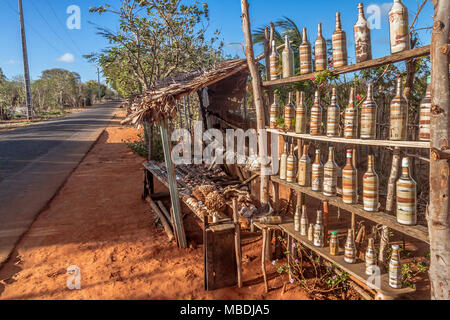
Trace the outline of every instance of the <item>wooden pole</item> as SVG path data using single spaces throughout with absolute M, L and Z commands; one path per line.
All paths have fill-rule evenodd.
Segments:
M 235 226 L 235 241 L 236 261 L 237 265 L 238 287 L 242 288 L 243 284 L 242 277 L 242 268 L 241 264 L 242 258 L 241 244 L 240 227 L 238 216 L 237 202 L 236 199 L 233 199 L 233 218 Z
M 22 47 L 24 74 L 26 94 L 27 118 L 28 120 L 32 120 L 34 115 L 33 116 L 32 94 L 30 77 L 28 60 L 27 45 L 26 43 L 25 26 L 23 13 L 22 0 L 19 0 L 18 3 L 19 8 L 20 24 L 21 33 Z
M 151 209 L 156 213 L 163 226 L 165 231 L 169 238 L 169 241 L 172 241 L 174 237 L 172 230 L 169 223 L 163 213 L 159 210 L 158 206 L 154 203 L 152 199 L 149 196 L 149 201 Z
M 450 226 L 449 203 L 449 161 L 448 142 L 450 138 L 450 103 L 449 52 L 441 49 L 448 47 L 450 34 L 450 1 L 432 0 L 435 11 L 431 44 L 431 76 L 432 96 L 431 119 L 431 145 L 430 178 L 430 202 L 428 220 L 428 225 L 430 241 L 430 268 L 429 272 L 431 289 L 431 298 L 437 300 L 450 300 Z

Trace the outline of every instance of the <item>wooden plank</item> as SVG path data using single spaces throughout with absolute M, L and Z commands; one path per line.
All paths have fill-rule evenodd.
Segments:
M 332 75 L 336 75 L 348 73 L 353 72 L 384 65 L 398 62 L 410 59 L 428 55 L 430 54 L 430 46 L 425 46 L 419 48 L 408 50 L 387 56 L 380 58 L 367 61 L 356 64 L 345 66 L 330 70 Z M 263 82 L 264 87 L 276 86 L 309 80 L 311 80 L 321 73 L 319 72 L 303 75 L 286 78 Z
M 303 187 L 297 184 L 287 182 L 281 179 L 277 176 L 271 176 L 272 181 L 288 187 L 323 201 L 328 201 L 329 204 L 335 206 L 362 217 L 380 224 L 385 225 L 392 229 L 396 230 L 407 235 L 425 242 L 429 243 L 428 228 L 422 225 L 410 226 L 402 225 L 397 222 L 395 217 L 386 213 L 381 211 L 377 212 L 368 212 L 363 210 L 363 206 L 358 204 L 352 205 L 344 203 L 340 197 L 327 197 L 319 192 L 312 191 L 311 188 Z
M 272 133 L 281 134 L 280 135 L 309 140 L 320 141 L 331 143 L 333 142 L 338 143 L 352 145 L 384 146 L 393 147 L 413 148 L 430 149 L 430 142 L 422 141 L 403 141 L 381 140 L 350 139 L 339 137 L 315 136 L 308 134 L 297 134 L 293 132 L 285 132 L 275 129 L 266 128 L 266 132 Z

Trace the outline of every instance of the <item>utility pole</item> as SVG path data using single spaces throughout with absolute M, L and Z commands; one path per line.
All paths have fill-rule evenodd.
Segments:
M 101 91 L 100 76 L 100 71 L 99 67 L 97 67 L 98 79 L 98 99 L 99 103 L 101 99 Z
M 23 56 L 24 72 L 25 83 L 26 93 L 26 98 L 27 114 L 28 120 L 33 120 L 33 115 L 32 96 L 31 91 L 30 78 L 28 60 L 25 32 L 24 20 L 22 4 L 22 0 L 18 0 L 20 20 L 21 29 L 22 47 Z

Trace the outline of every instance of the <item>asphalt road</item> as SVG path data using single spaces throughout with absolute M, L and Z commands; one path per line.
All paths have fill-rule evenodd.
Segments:
M 53 197 L 95 142 L 113 117 L 120 103 L 116 102 L 106 104 L 57 120 L 37 124 L 5 132 L 0 132 L 0 266 L 8 257 L 21 237 L 29 228 L 39 213 Z

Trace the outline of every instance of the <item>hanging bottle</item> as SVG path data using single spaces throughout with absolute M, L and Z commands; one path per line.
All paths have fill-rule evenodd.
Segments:
M 333 62 L 333 67 L 335 68 L 345 66 L 347 65 L 347 48 L 346 33 L 342 29 L 341 17 L 340 12 L 336 12 L 336 29 L 332 36 L 332 40 Z
M 396 184 L 397 215 L 397 219 L 398 223 L 405 225 L 416 225 L 417 221 L 417 185 L 415 181 L 411 178 L 409 168 L 409 158 L 406 157 L 402 159 L 402 173 Z
M 389 265 L 389 285 L 393 288 L 398 289 L 402 288 L 402 276 L 401 263 L 399 251 L 399 245 L 392 245 L 392 253 Z
M 287 156 L 288 158 L 287 149 L 287 142 L 285 142 L 284 146 L 284 150 L 280 157 L 280 179 L 282 180 L 286 180 L 287 176 Z
M 311 173 L 312 169 L 311 164 L 311 159 L 308 154 L 308 146 L 304 145 L 303 149 L 303 153 L 301 158 L 299 162 L 299 166 L 298 183 L 300 186 L 307 187 L 311 186 Z
M 297 233 L 298 232 L 300 231 L 301 217 L 301 212 L 300 207 L 301 206 L 297 205 L 296 206 L 294 217 L 294 229 Z
M 390 46 L 392 54 L 400 52 L 406 50 L 410 49 L 409 26 L 409 22 L 408 11 L 407 7 L 403 4 L 401 0 L 394 0 L 394 3 L 389 13 Z
M 365 211 L 374 212 L 378 211 L 379 195 L 379 181 L 378 176 L 374 170 L 374 155 L 368 155 L 368 168 L 366 172 L 363 177 L 363 207 Z
M 306 207 L 304 204 L 302 207 L 302 213 L 300 221 L 300 235 L 305 236 L 307 236 L 308 232 L 308 227 L 309 223 L 307 214 Z
M 330 197 L 332 196 L 336 196 L 337 192 L 337 183 L 338 167 L 335 161 L 334 152 L 334 147 L 330 146 L 329 149 L 328 160 L 324 166 L 324 173 L 323 190 L 323 194 Z
M 391 102 L 390 107 L 390 140 L 407 140 L 407 130 L 408 108 L 408 101 L 403 93 L 402 86 L 402 79 L 399 77 L 397 81 L 396 95 Z
M 339 248 L 338 233 L 337 231 L 331 231 L 330 242 L 330 254 L 334 256 L 337 256 L 339 252 Z
M 330 106 L 327 109 L 327 126 L 326 135 L 329 137 L 337 137 L 339 133 L 340 113 L 340 108 L 338 104 L 337 103 L 337 92 L 336 88 L 332 88 L 332 94 Z
M 278 95 L 275 93 L 274 92 L 273 103 L 270 108 L 270 128 L 272 128 L 272 129 L 277 127 L 277 120 L 276 120 L 278 113 L 279 108 L 279 104 L 277 103 Z
M 308 229 L 308 240 L 312 242 L 313 242 L 314 238 L 314 224 L 312 223 L 310 223 Z
M 374 243 L 374 239 L 373 238 L 369 238 L 368 240 L 368 244 L 365 255 L 366 273 L 368 275 L 372 275 L 374 272 L 373 267 L 377 266 L 377 255 L 375 249 Z
M 287 168 L 286 181 L 291 183 L 295 182 L 296 172 L 296 164 L 297 160 L 294 154 L 293 149 L 293 144 L 290 145 L 290 150 L 289 154 L 287 158 Z
M 313 192 L 314 191 L 320 192 L 322 191 L 323 177 L 323 165 L 320 159 L 320 149 L 316 149 L 315 156 L 315 160 L 313 164 L 312 165 L 312 181 L 311 183 Z
M 368 87 L 367 96 L 362 106 L 361 113 L 361 126 L 360 135 L 361 139 L 376 139 L 376 124 L 377 106 L 375 101 L 373 97 L 373 84 L 369 82 Z
M 289 39 L 287 35 L 285 35 L 285 45 L 284 49 L 282 53 L 282 62 L 283 78 L 288 78 L 294 76 L 294 54 L 292 48 L 291 48 Z
M 431 93 L 431 75 L 427 79 L 428 86 L 427 87 L 426 94 L 424 98 L 421 103 L 420 108 L 419 131 L 419 140 L 424 141 L 430 141 L 430 131 L 431 109 L 431 104 L 432 100 Z
M 355 93 L 355 89 L 351 88 L 349 103 L 346 109 L 345 108 L 344 119 L 344 138 L 351 139 L 357 139 L 358 125 L 358 109 L 356 104 Z
M 359 13 L 358 15 L 358 19 L 354 27 L 355 49 L 356 63 L 359 63 L 370 60 L 372 59 L 371 44 L 371 36 L 370 31 L 369 24 L 365 17 L 364 11 L 364 7 L 363 3 L 359 3 L 358 6 Z
M 322 211 L 318 210 L 317 213 L 316 223 L 314 227 L 314 235 L 313 242 L 314 246 L 319 247 L 323 247 L 324 245 L 324 231 Z
M 352 264 L 356 262 L 356 248 L 353 236 L 353 231 L 349 228 L 347 238 L 344 250 L 344 261 L 350 264 Z
M 342 182 L 343 202 L 349 204 L 357 204 L 357 169 L 353 165 L 352 160 L 352 156 L 353 150 L 349 149 L 346 155 L 347 159 L 346 164 L 342 170 Z
M 321 134 L 322 120 L 322 111 L 323 109 L 320 103 L 320 99 L 319 92 L 318 89 L 315 93 L 315 97 L 313 106 L 311 108 L 310 135 L 319 135 Z
M 300 74 L 308 74 L 313 72 L 312 62 L 311 45 L 308 41 L 307 33 L 307 29 L 303 27 L 303 35 L 302 42 L 299 48 L 300 64 Z
M 323 36 L 322 33 L 322 25 L 320 22 L 318 25 L 318 36 L 315 42 L 315 71 L 322 71 L 326 69 L 327 69 L 327 46 L 326 41 Z
M 296 125 L 295 132 L 298 134 L 304 134 L 306 133 L 307 113 L 307 108 L 305 104 L 304 103 L 304 92 L 302 91 L 297 91 L 296 115 L 296 119 L 295 124 Z
M 280 69 L 279 64 L 280 56 L 277 50 L 276 44 L 274 40 L 272 42 L 272 52 L 269 58 L 270 64 L 270 77 L 272 81 L 280 78 Z

